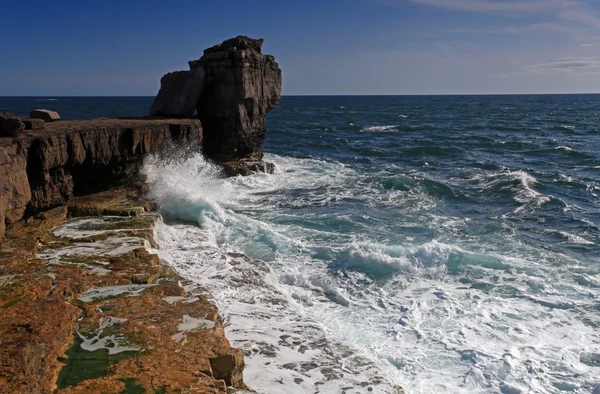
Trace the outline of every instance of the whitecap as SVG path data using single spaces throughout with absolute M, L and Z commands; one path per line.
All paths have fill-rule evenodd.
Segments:
M 571 147 L 567 146 L 558 146 L 553 149 L 558 150 L 572 151 L 573 149 Z
M 393 125 L 385 125 L 383 126 L 374 126 L 364 127 L 359 131 L 366 132 L 390 132 L 395 130 L 397 126 Z
M 590 245 L 594 245 L 594 242 L 589 241 L 582 237 L 574 234 L 569 233 L 565 231 L 560 231 L 559 233 L 568 240 L 569 243 L 577 244 Z

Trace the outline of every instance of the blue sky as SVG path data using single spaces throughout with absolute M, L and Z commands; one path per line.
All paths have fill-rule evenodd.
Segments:
M 203 49 L 239 34 L 265 38 L 264 52 L 275 56 L 284 72 L 284 94 L 411 94 L 554 93 L 600 92 L 600 0 L 314 0 L 176 1 L 24 1 L 3 4 L 3 19 L 0 25 L 0 95 L 154 95 L 158 90 L 160 77 L 167 72 L 187 68 L 187 61 L 201 57 Z

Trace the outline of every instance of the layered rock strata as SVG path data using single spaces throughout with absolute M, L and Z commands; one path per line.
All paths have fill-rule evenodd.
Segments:
M 89 194 L 125 184 L 143 184 L 139 171 L 144 155 L 161 150 L 173 142 L 181 140 L 199 144 L 202 139 L 202 129 L 199 121 L 194 119 L 104 119 L 83 121 L 67 121 L 47 123 L 43 131 L 32 131 L 14 138 L 0 138 L 0 239 L 4 236 L 5 226 L 9 227 L 26 215 L 31 215 L 67 203 L 73 196 Z
M 282 84 L 282 73 L 273 56 L 262 54 L 263 40 L 239 36 L 205 50 L 203 55 L 200 59 L 189 62 L 190 71 L 182 71 L 166 74 L 161 81 L 161 88 L 150 110 L 150 116 L 168 116 L 189 117 L 193 111 L 189 108 L 194 107 L 204 129 L 204 154 L 220 163 L 239 161 L 236 167 L 245 167 L 244 172 L 256 168 L 272 168 L 272 166 L 263 166 L 245 165 L 245 161 L 255 162 L 263 159 L 259 149 L 265 137 L 266 113 L 279 103 Z
M 204 55 L 199 60 L 190 62 L 190 69 L 203 68 L 206 74 L 205 85 L 198 104 L 197 111 L 205 130 L 204 146 L 207 155 L 224 162 L 236 159 L 247 158 L 259 151 L 260 146 L 264 140 L 266 131 L 265 127 L 266 113 L 277 105 L 280 99 L 282 83 L 281 71 L 273 56 L 261 54 L 263 39 L 256 40 L 241 35 L 205 50 Z

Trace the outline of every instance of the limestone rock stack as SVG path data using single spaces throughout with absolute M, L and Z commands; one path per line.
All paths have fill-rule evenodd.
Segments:
M 150 116 L 166 116 L 189 117 L 194 113 L 189 109 L 194 107 L 202 123 L 204 132 L 204 153 L 209 157 L 222 163 L 236 162 L 236 166 L 248 160 L 255 162 L 263 157 L 259 149 L 265 137 L 266 113 L 279 103 L 282 84 L 282 76 L 281 71 L 273 56 L 262 54 L 263 39 L 253 39 L 242 35 L 205 50 L 203 55 L 200 59 L 189 62 L 190 70 L 166 74 L 161 81 L 161 89 L 150 110 Z

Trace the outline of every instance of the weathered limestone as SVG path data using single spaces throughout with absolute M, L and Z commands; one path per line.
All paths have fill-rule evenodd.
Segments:
M 205 75 L 203 68 L 199 67 L 189 71 L 179 71 L 166 74 L 161 79 L 161 88 L 152 105 L 149 112 L 149 116 L 165 116 L 172 117 L 191 118 L 194 114 L 204 85 Z
M 5 112 L 0 112 L 0 137 L 12 137 L 17 136 L 25 129 L 25 125 L 20 119 L 16 118 L 13 114 Z
M 75 195 L 82 195 L 105 190 L 124 184 L 133 185 L 142 183 L 139 177 L 139 170 L 145 154 L 158 151 L 173 141 L 182 140 L 198 143 L 202 141 L 202 129 L 198 120 L 192 119 L 183 120 L 171 119 L 157 120 L 135 119 L 104 119 L 85 121 L 69 121 L 48 123 L 43 131 L 24 134 L 16 139 L 0 138 L 0 240 L 4 235 L 5 224 L 8 228 L 27 213 L 31 214 L 65 204 Z
M 196 111 L 202 123 L 204 131 L 203 150 L 208 157 L 224 165 L 226 173 L 230 175 L 247 174 L 257 171 L 273 172 L 273 164 L 259 162 L 248 166 L 245 162 L 263 159 L 259 149 L 265 137 L 266 113 L 279 103 L 281 93 L 282 77 L 280 68 L 272 56 L 261 54 L 263 39 L 252 39 L 242 35 L 205 50 L 201 59 L 189 62 L 190 70 L 173 72 L 165 75 L 161 80 L 161 88 L 149 111 L 150 116 L 192 117 Z
M 273 108 L 279 103 L 282 81 L 281 70 L 271 55 L 263 55 L 261 51 L 263 39 L 253 39 L 243 36 L 239 36 L 203 51 L 205 55 L 198 60 L 189 62 L 191 70 L 202 67 L 207 75 L 197 109 L 204 128 L 204 147 L 205 155 L 222 162 L 249 157 L 258 151 L 266 132 L 265 128 L 266 112 Z
M 153 226 L 159 215 L 149 212 L 153 204 L 140 198 L 136 190 L 114 189 L 107 192 L 73 199 L 68 205 L 56 208 L 26 222 L 22 221 L 9 231 L 7 243 L 0 254 L 0 383 L 1 393 L 167 393 L 182 392 L 227 394 L 232 392 L 227 386 L 246 390 L 242 375 L 244 366 L 243 351 L 232 347 L 225 336 L 221 320 L 215 305 L 202 295 L 187 293 L 179 283 L 180 278 L 154 254 L 150 253 L 145 245 L 154 245 Z M 111 217 L 68 217 L 100 211 L 110 212 Z
M 45 109 L 36 109 L 30 112 L 30 118 L 35 119 L 41 119 L 45 121 L 46 122 L 52 122 L 60 120 L 60 116 L 57 112 Z

